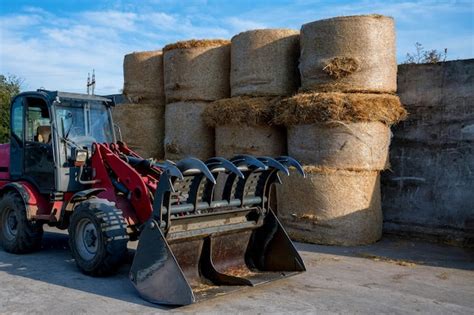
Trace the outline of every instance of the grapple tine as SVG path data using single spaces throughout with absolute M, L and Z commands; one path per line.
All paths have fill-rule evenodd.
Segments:
M 236 175 L 240 178 L 244 179 L 244 174 L 231 162 L 230 161 L 223 158 L 217 157 L 213 158 L 212 158 L 207 161 L 206 160 L 206 164 L 211 171 L 215 169 L 220 167 Z
M 175 177 L 181 180 L 184 178 L 182 173 L 176 165 L 176 164 L 170 161 L 164 161 L 166 162 L 156 163 L 154 165 L 162 169 L 166 172 L 167 172 L 170 177 Z
M 283 164 L 276 160 L 272 158 L 264 156 L 265 157 L 258 157 L 258 160 L 265 164 L 266 165 L 271 168 L 277 169 L 277 170 L 282 172 L 288 176 L 290 175 L 288 168 Z
M 173 184 L 176 178 L 183 179 L 183 175 L 179 169 L 175 165 L 171 165 L 167 168 L 166 168 L 161 176 L 157 189 L 154 196 L 152 208 L 153 210 L 153 218 L 160 221 L 162 216 L 162 210 L 165 201 L 171 192 L 175 192 Z
M 267 166 L 256 158 L 248 155 L 239 155 L 232 158 L 231 161 L 232 162 L 238 167 L 242 166 L 258 168 L 263 170 L 267 170 L 268 168 Z
M 306 176 L 305 172 L 303 168 L 299 162 L 292 158 L 287 156 L 281 156 L 276 158 L 274 158 L 282 164 L 287 166 L 288 167 L 295 167 L 298 172 L 305 178 Z
M 188 158 L 178 162 L 176 165 L 181 171 L 185 176 L 187 173 L 195 171 L 197 173 L 202 173 L 208 180 L 214 184 L 216 184 L 216 180 L 214 176 L 207 166 L 202 161 L 195 158 Z

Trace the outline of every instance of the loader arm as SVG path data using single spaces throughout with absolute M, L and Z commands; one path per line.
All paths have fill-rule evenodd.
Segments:
M 95 172 L 95 178 L 94 188 L 105 188 L 104 192 L 99 195 L 101 197 L 120 204 L 125 218 L 129 225 L 142 224 L 148 220 L 152 213 L 152 201 L 150 197 L 150 192 L 157 188 L 156 187 L 159 177 L 152 177 L 153 170 L 148 168 L 146 173 L 141 173 L 136 169 L 125 159 L 123 154 L 119 151 L 115 144 L 109 145 L 95 143 L 93 150 L 94 154 L 92 155 L 91 164 Z M 124 205 L 123 198 L 128 201 L 129 205 Z M 159 174 L 159 169 L 154 170 Z M 122 196 L 120 199 L 118 195 Z

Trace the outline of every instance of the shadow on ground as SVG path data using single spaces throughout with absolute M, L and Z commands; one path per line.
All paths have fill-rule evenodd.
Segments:
M 70 253 L 68 243 L 68 236 L 62 233 L 46 232 L 43 239 L 43 243 L 41 251 L 25 255 L 13 255 L 0 250 L 0 270 L 9 273 L 9 274 L 68 288 L 141 305 L 165 310 L 170 308 L 149 303 L 140 298 L 140 297 L 128 278 L 128 274 L 135 250 L 130 248 L 126 264 L 120 269 L 118 275 L 101 278 L 96 278 L 91 281 L 91 277 L 83 274 L 78 270 Z
M 383 261 L 390 261 L 401 264 L 405 263 L 410 264 L 410 263 L 430 266 L 468 270 L 474 270 L 474 249 L 468 248 L 457 247 L 441 244 L 418 241 L 400 238 L 392 235 L 387 235 L 380 241 L 371 245 L 346 247 L 317 245 L 298 243 L 297 247 L 299 251 L 304 251 L 342 256 L 357 257 Z
M 13 255 L 0 251 L 0 270 L 9 274 L 63 287 L 131 303 L 142 306 L 149 307 L 151 312 L 170 309 L 170 308 L 152 304 L 141 299 L 128 278 L 128 273 L 134 252 L 133 247 L 136 243 L 131 243 L 131 248 L 127 263 L 121 269 L 118 275 L 111 277 L 93 279 L 79 272 L 69 252 L 68 237 L 64 233 L 46 232 L 44 238 L 42 251 L 27 255 Z M 405 262 L 431 266 L 461 269 L 466 270 L 474 270 L 474 250 L 437 244 L 399 239 L 389 235 L 381 241 L 372 245 L 356 247 L 348 247 L 326 246 L 296 243 L 298 251 L 320 254 L 365 258 L 382 261 Z

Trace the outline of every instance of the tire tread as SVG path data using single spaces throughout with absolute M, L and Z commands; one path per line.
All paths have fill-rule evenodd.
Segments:
M 117 270 L 123 262 L 127 252 L 127 245 L 129 238 L 127 231 L 127 224 L 122 214 L 122 211 L 117 208 L 114 203 L 104 199 L 94 198 L 83 202 L 76 207 L 71 218 L 71 223 L 69 229 L 69 244 L 74 257 L 79 268 L 84 273 L 93 276 L 106 276 L 115 274 Z M 83 262 L 79 255 L 75 253 L 74 243 L 75 227 L 75 223 L 85 212 L 88 212 L 96 218 L 98 225 L 100 229 L 99 233 L 102 233 L 102 239 L 105 251 L 97 262 L 91 265 Z

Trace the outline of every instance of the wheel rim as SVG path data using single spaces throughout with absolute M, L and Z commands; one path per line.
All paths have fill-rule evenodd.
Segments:
M 97 229 L 93 222 L 86 218 L 82 218 L 76 226 L 75 235 L 75 242 L 78 253 L 82 259 L 87 260 L 92 260 L 96 255 L 98 251 L 98 244 L 99 242 Z
M 17 235 L 18 227 L 18 222 L 13 209 L 8 208 L 4 210 L 4 215 L 3 226 L 4 236 L 10 241 L 15 239 Z

